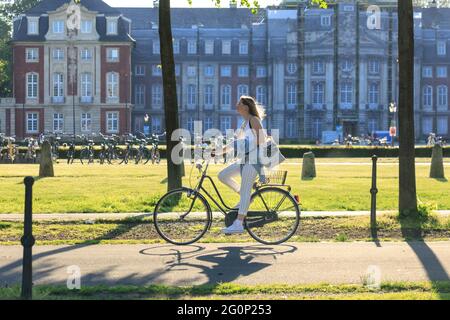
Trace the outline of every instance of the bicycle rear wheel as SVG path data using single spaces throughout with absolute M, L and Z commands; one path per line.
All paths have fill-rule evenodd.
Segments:
M 298 204 L 291 194 L 287 191 L 283 189 L 275 187 L 267 187 L 258 190 L 252 196 L 251 201 L 245 222 L 248 233 L 258 242 L 269 245 L 280 244 L 290 239 L 297 231 L 300 221 L 300 209 Z
M 203 196 L 194 190 L 186 188 L 182 188 L 171 191 L 163 196 L 155 206 L 153 218 L 155 227 L 159 235 L 165 240 L 176 245 L 187 245 L 198 241 L 207 231 L 211 225 L 212 219 L 212 214 L 209 204 Z

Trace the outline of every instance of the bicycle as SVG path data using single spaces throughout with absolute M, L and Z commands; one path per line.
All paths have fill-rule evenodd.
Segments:
M 226 226 L 230 226 L 237 216 L 237 210 L 232 208 L 225 203 L 213 180 L 207 173 L 210 159 L 205 162 L 199 163 L 195 166 L 199 171 L 200 177 L 199 181 L 194 188 L 184 187 L 170 191 L 160 198 L 155 207 L 153 215 L 153 220 L 156 230 L 161 237 L 168 242 L 177 245 L 189 245 L 201 239 L 211 227 L 213 217 L 210 204 L 206 197 L 211 200 L 224 216 Z M 244 227 L 252 238 L 263 244 L 271 245 L 280 244 L 288 240 L 296 233 L 300 223 L 300 206 L 298 202 L 298 197 L 291 195 L 291 186 L 284 184 L 287 176 L 287 171 L 276 171 L 267 176 L 267 183 L 263 184 L 255 182 L 248 212 L 244 223 Z M 203 186 L 205 180 L 209 180 L 217 197 L 217 201 Z
M 152 164 L 159 164 L 161 159 L 159 148 L 159 139 L 167 133 L 165 131 L 162 135 L 152 134 L 151 139 L 152 146 L 151 151 L 151 158 Z M 149 159 L 144 163 L 146 164 L 149 160 Z
M 36 163 L 37 156 L 37 152 L 38 144 L 36 139 L 30 137 L 25 139 L 25 143 L 27 144 L 27 150 L 25 154 L 24 159 L 29 163 Z
M 83 143 L 84 145 L 81 151 L 80 156 L 80 160 L 81 164 L 85 164 L 83 160 L 87 161 L 88 164 L 94 163 L 94 144 L 93 140 L 91 140 L 84 136 L 82 136 L 83 138 Z
M 73 163 L 75 156 L 75 139 L 73 139 L 69 144 L 69 148 L 67 152 L 67 164 L 73 164 Z

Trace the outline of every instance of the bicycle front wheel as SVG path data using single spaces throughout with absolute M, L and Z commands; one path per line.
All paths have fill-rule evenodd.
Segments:
M 298 204 L 291 194 L 287 191 L 283 189 L 274 187 L 266 187 L 255 192 L 252 196 L 248 212 L 245 221 L 245 225 L 250 236 L 260 243 L 271 245 L 280 244 L 290 239 L 297 231 L 300 221 L 300 209 Z
M 198 241 L 207 231 L 211 225 L 212 219 L 212 214 L 209 204 L 203 196 L 194 190 L 186 188 L 182 188 L 171 191 L 163 196 L 158 202 L 155 208 L 153 217 L 155 227 L 159 235 L 165 240 L 176 245 L 187 245 Z

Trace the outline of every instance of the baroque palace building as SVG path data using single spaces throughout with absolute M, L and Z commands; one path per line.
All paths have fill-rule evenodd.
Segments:
M 204 130 L 211 128 L 230 129 L 238 127 L 241 121 L 233 108 L 241 95 L 252 95 L 267 108 L 266 128 L 279 130 L 280 138 L 293 141 L 322 140 L 322 132 L 339 130 L 343 134 L 359 135 L 388 130 L 397 116 L 389 111 L 389 105 L 398 101 L 397 19 L 395 1 L 371 1 L 379 6 L 373 7 L 366 1 L 341 1 L 325 10 L 306 6 L 307 1 L 283 1 L 280 6 L 261 9 L 255 15 L 249 10 L 232 6 L 225 8 L 172 8 L 173 43 L 176 69 L 180 124 L 193 132 L 195 121 L 201 121 Z M 16 19 L 14 25 L 14 99 L 2 99 L 0 106 L 0 131 L 22 136 L 24 125 L 26 134 L 47 131 L 73 132 L 73 122 L 77 133 L 118 133 L 145 131 L 159 133 L 164 131 L 162 72 L 160 62 L 157 2 L 154 8 L 111 8 L 99 0 L 81 1 L 81 32 L 70 40 L 59 25 L 67 9 L 69 0 L 44 0 L 38 6 Z M 449 106 L 450 30 L 450 9 L 430 6 L 430 8 L 415 8 L 415 105 L 416 137 L 422 141 L 431 131 L 449 138 L 450 114 Z M 73 88 L 69 76 L 68 48 L 72 46 L 77 47 L 76 78 Z

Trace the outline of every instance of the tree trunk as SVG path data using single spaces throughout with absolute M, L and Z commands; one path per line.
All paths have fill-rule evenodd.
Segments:
M 416 181 L 415 174 L 415 144 L 414 121 L 414 33 L 413 10 L 412 0 L 398 0 L 398 39 L 399 61 L 399 102 L 398 109 L 399 131 L 399 210 L 401 215 L 413 215 L 417 213 Z
M 171 141 L 171 138 L 173 131 L 179 128 L 178 111 L 178 105 L 176 91 L 175 66 L 173 52 L 173 46 L 171 24 L 170 0 L 159 2 L 159 28 L 160 44 L 161 60 L 163 80 L 164 104 L 167 150 L 166 155 L 167 159 L 168 191 L 181 187 L 182 183 L 181 176 L 181 166 L 174 163 L 171 158 L 172 149 L 173 149 L 179 141 Z

